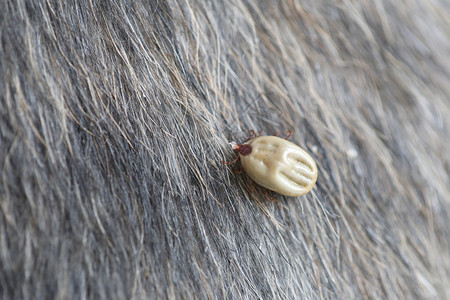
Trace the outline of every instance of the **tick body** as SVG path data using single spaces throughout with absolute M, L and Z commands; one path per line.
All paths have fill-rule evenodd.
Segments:
M 233 149 L 239 151 L 239 155 L 243 168 L 250 178 L 260 185 L 277 193 L 288 196 L 300 196 L 306 194 L 312 189 L 316 182 L 318 174 L 317 166 L 313 159 L 308 153 L 298 146 L 284 139 L 274 136 L 258 136 L 241 145 L 234 143 L 232 145 Z

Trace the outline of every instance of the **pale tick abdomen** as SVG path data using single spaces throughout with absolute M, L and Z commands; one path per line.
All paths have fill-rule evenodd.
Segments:
M 284 139 L 273 136 L 262 136 L 252 139 L 246 144 L 252 147 L 251 153 L 247 155 L 240 155 L 240 159 L 243 167 L 250 178 L 260 185 L 266 188 L 287 196 L 298 196 L 303 195 L 310 191 L 316 182 L 318 173 L 317 167 L 313 159 L 308 153 L 298 146 Z

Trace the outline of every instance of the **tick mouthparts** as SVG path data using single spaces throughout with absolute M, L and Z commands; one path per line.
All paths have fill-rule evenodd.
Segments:
M 232 141 L 234 142 L 230 142 L 229 144 L 233 150 L 238 150 L 239 148 L 239 146 L 236 142 Z

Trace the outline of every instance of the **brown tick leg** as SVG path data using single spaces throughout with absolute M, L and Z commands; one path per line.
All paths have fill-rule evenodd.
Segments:
M 274 136 L 278 137 L 280 133 L 280 131 L 278 131 Z
M 256 134 L 254 130 L 250 130 L 251 135 L 248 139 L 243 142 L 243 144 L 253 138 L 255 135 Z
M 291 136 L 292 134 L 292 130 L 288 130 L 288 134 L 286 138 L 284 139 L 288 140 Z
M 228 165 L 235 163 L 239 158 L 239 155 L 237 155 L 237 157 L 230 162 L 223 161 L 221 162 L 225 164 Z
M 241 168 L 240 169 L 236 167 L 234 171 L 235 171 L 236 174 L 241 174 L 244 170 L 245 169 Z
M 264 189 L 264 193 L 267 199 L 269 199 L 271 201 L 275 201 L 275 198 L 269 195 L 268 191 L 266 190 L 268 189 Z

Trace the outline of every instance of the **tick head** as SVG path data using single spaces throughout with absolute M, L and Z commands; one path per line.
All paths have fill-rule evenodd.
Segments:
M 232 148 L 233 149 L 237 151 L 242 155 L 244 156 L 249 155 L 252 151 L 252 147 L 250 145 L 246 144 L 240 145 L 234 142 L 231 142 L 230 144 Z

